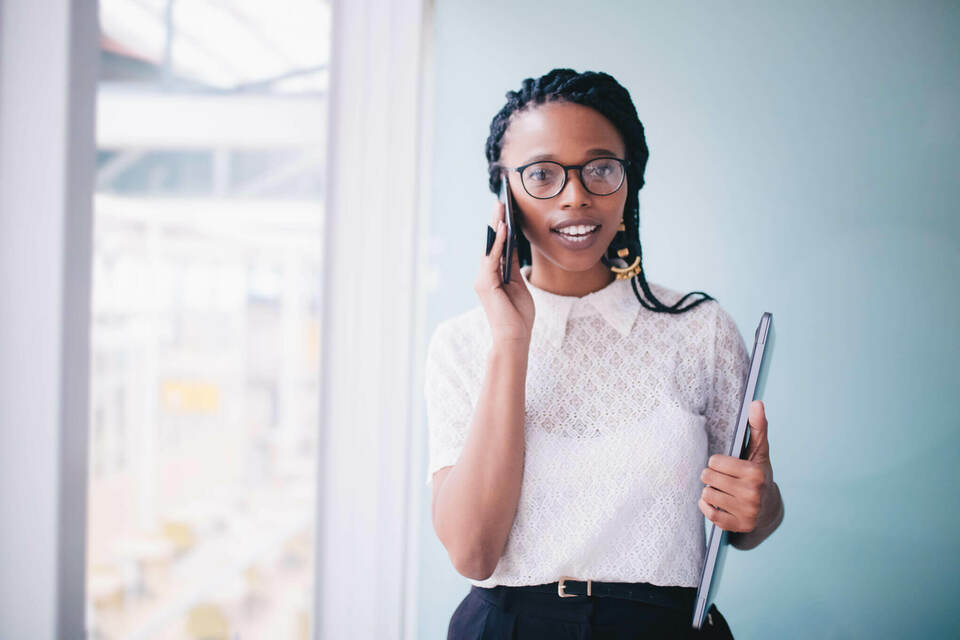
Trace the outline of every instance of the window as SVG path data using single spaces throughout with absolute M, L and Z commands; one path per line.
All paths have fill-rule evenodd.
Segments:
M 190 0 L 100 0 L 101 68 L 97 101 L 97 182 L 94 205 L 87 592 L 87 631 L 92 638 L 308 638 L 311 625 L 319 363 L 320 307 L 330 6 L 318 0 Z

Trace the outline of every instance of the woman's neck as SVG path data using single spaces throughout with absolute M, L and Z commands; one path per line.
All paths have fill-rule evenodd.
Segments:
M 605 287 L 615 280 L 615 276 L 606 265 L 599 261 L 592 267 L 583 271 L 568 271 L 551 262 L 534 250 L 531 256 L 532 263 L 528 279 L 531 284 L 540 289 L 557 295 L 582 297 Z

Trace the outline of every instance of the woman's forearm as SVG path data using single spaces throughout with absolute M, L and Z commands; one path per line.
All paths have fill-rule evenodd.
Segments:
M 488 355 L 484 381 L 465 444 L 458 461 L 447 475 L 436 497 L 434 524 L 437 534 L 458 571 L 468 577 L 479 580 L 486 579 L 493 571 L 503 551 L 516 514 L 522 480 L 525 444 L 524 430 L 525 410 L 525 390 L 529 344 L 495 344 Z

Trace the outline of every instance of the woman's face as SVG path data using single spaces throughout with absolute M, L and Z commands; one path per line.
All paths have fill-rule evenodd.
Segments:
M 520 227 L 531 245 L 532 269 L 541 281 L 572 282 L 573 272 L 594 271 L 608 279 L 612 275 L 599 259 L 604 255 L 622 222 L 627 193 L 627 179 L 614 194 L 603 196 L 593 195 L 584 188 L 577 170 L 569 170 L 563 190 L 553 198 L 545 199 L 534 198 L 525 191 L 518 172 L 509 170 L 510 187 L 520 210 Z M 516 113 L 512 116 L 503 139 L 500 162 L 504 167 L 517 167 L 538 160 L 551 160 L 566 165 L 581 165 L 596 157 L 609 156 L 625 159 L 625 145 L 613 124 L 597 111 L 582 105 L 566 102 L 547 102 Z M 555 229 L 561 224 L 571 220 L 579 220 L 588 225 L 600 225 L 593 235 L 583 246 L 568 245 Z

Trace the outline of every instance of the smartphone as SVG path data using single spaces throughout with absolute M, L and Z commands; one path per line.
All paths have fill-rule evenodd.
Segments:
M 516 221 L 515 216 L 516 204 L 509 186 L 508 174 L 501 171 L 501 185 L 499 199 L 505 206 L 506 238 L 504 244 L 504 250 L 500 258 L 501 283 L 506 285 L 511 279 L 511 271 L 514 251 L 516 251 Z

